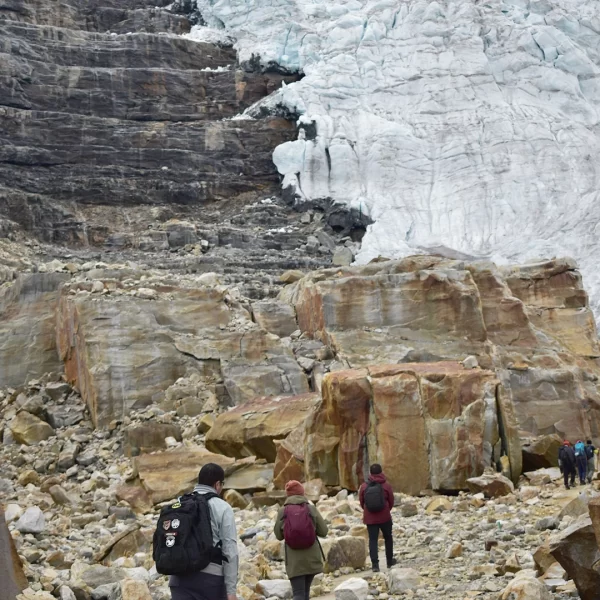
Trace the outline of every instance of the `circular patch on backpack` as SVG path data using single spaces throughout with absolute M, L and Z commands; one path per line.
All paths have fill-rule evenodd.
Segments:
M 173 536 L 167 536 L 166 541 L 166 546 L 169 547 L 173 547 L 175 544 L 175 537 Z
M 173 529 L 177 529 L 180 525 L 180 520 L 178 519 L 173 519 L 171 523 L 171 525 Z

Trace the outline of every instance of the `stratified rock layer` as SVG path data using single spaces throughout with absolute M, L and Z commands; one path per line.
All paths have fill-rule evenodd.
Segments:
M 69 279 L 69 275 L 56 273 L 40 274 L 25 275 L 19 278 L 15 282 L 0 289 L 0 380 L 2 385 L 17 386 L 24 384 L 28 379 L 38 377 L 47 372 L 60 371 L 63 367 L 57 354 L 55 338 L 56 308 L 58 301 L 60 286 Z
M 321 478 L 326 484 L 356 490 L 368 474 L 368 466 L 374 462 L 381 463 L 394 490 L 417 495 L 422 489 L 456 490 L 465 488 L 467 479 L 477 475 L 500 458 L 500 438 L 496 409 L 496 389 L 498 382 L 492 372 L 478 369 L 466 370 L 459 363 L 441 362 L 434 363 L 387 365 L 349 371 L 340 371 L 326 375 L 323 382 L 323 402 L 308 425 L 305 462 L 307 479 Z
M 254 197 L 277 190 L 279 178 L 271 158 L 273 148 L 295 136 L 295 124 L 281 118 L 233 121 L 229 119 L 296 76 L 243 71 L 237 67 L 234 48 L 193 41 L 180 35 L 189 31 L 190 21 L 147 0 L 67 0 L 56 7 L 40 0 L 3 4 L 0 25 L 0 68 L 5 75 L 0 82 L 0 214 L 44 241 L 80 245 L 109 243 L 120 223 L 116 216 L 123 208 L 141 205 L 173 205 L 175 212 L 185 205 L 199 206 L 217 200 Z
M 58 346 L 68 380 L 76 385 L 89 408 L 93 422 L 102 427 L 114 419 L 121 419 L 130 410 L 161 402 L 168 387 L 190 369 L 196 369 L 203 376 L 223 378 L 227 402 L 239 403 L 263 395 L 308 393 L 308 381 L 289 349 L 284 347 L 277 336 L 269 334 L 252 323 L 247 312 L 222 290 L 209 287 L 189 288 L 170 286 L 140 288 L 131 295 L 113 297 L 93 295 L 81 290 L 73 295 L 65 290 L 59 304 L 57 331 Z
M 482 367 L 494 370 L 502 385 L 498 397 L 500 413 L 509 421 L 513 415 L 524 435 L 535 436 L 556 433 L 564 438 L 575 439 L 600 433 L 598 378 L 600 374 L 597 332 L 580 276 L 571 260 L 559 260 L 500 269 L 489 263 L 448 260 L 437 257 L 419 256 L 397 261 L 375 262 L 365 266 L 330 269 L 309 275 L 285 289 L 280 296 L 295 306 L 300 330 L 331 345 L 341 360 L 355 368 L 381 363 L 461 360 L 473 355 Z M 520 448 L 506 448 L 514 466 L 519 460 Z

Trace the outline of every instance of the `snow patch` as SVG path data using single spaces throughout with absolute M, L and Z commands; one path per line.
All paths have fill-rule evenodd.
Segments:
M 182 37 L 198 42 L 230 46 L 235 43 L 235 37 L 222 29 L 214 28 L 198 25 L 194 25 L 191 29 L 189 33 L 183 34 Z

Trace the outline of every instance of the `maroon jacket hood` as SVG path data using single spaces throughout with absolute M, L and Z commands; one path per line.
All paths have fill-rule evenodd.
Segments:
M 387 479 L 384 473 L 380 473 L 382 474 L 370 475 L 369 477 L 369 481 L 371 481 L 382 484 L 386 483 Z

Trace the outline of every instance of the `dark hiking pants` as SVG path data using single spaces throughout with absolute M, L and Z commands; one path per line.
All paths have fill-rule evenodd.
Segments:
M 200 572 L 187 576 L 171 576 L 170 589 L 172 600 L 226 600 L 227 597 L 224 577 Z
M 392 525 L 392 520 L 382 524 L 368 525 L 367 526 L 369 537 L 369 550 L 372 566 L 379 567 L 378 546 L 379 531 L 381 530 L 384 539 L 387 564 L 388 567 L 392 565 L 393 559 L 393 548 Z
M 574 486 L 576 473 L 575 466 L 570 467 L 563 465 L 563 473 L 564 483 L 565 487 Z M 570 479 L 570 484 L 569 482 Z
M 587 467 L 587 460 L 585 456 L 577 456 L 577 468 L 580 481 L 581 485 L 586 483 Z
M 310 596 L 310 589 L 312 582 L 314 578 L 314 575 L 305 575 L 301 576 L 290 578 L 293 594 L 293 600 L 309 600 Z

